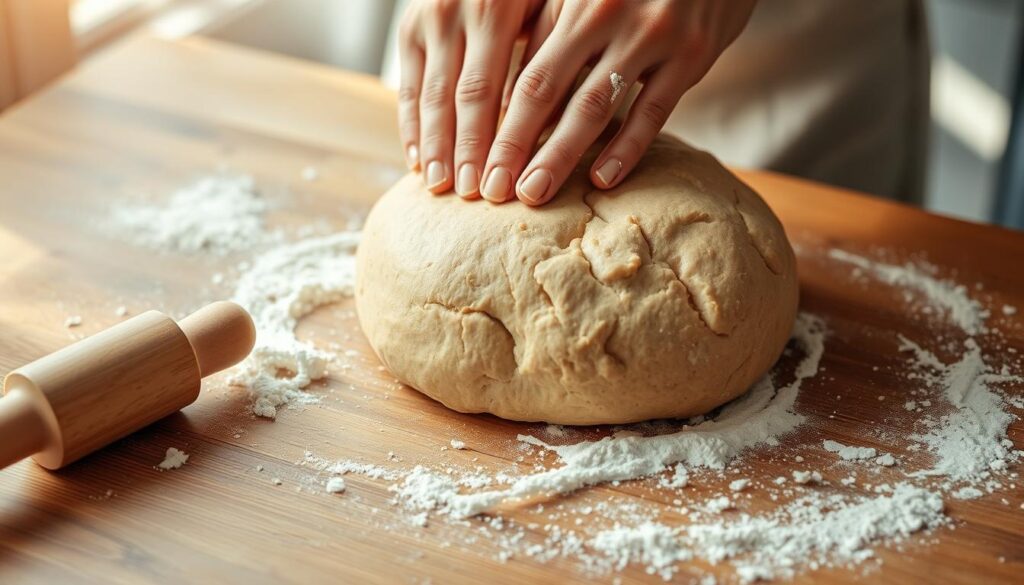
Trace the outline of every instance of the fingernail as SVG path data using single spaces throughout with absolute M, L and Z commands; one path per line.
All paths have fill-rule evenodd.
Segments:
M 536 202 L 542 199 L 546 193 L 552 182 L 552 176 L 546 169 L 536 169 L 530 173 L 527 177 L 521 184 L 519 190 L 523 198 L 532 203 Z
M 493 202 L 503 202 L 507 200 L 509 191 L 512 185 L 512 178 L 511 174 L 507 169 L 500 167 L 495 167 L 489 173 L 482 190 L 481 195 L 486 199 Z
M 610 186 L 620 173 L 622 168 L 622 163 L 617 159 L 613 158 L 609 158 L 594 172 L 606 187 Z
M 428 163 L 426 171 L 426 183 L 428 188 L 432 189 L 444 183 L 446 179 L 446 171 L 444 165 L 439 160 L 433 160 Z
M 458 174 L 456 178 L 456 191 L 460 196 L 465 197 L 471 196 L 477 192 L 479 188 L 479 175 L 476 166 L 471 163 L 465 163 L 460 166 Z
M 406 161 L 408 166 L 410 170 L 415 170 L 419 163 L 419 158 L 418 147 L 414 144 L 410 144 L 406 149 Z

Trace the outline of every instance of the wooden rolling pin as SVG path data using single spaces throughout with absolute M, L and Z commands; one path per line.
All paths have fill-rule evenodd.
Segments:
M 158 311 L 148 311 L 9 373 L 4 380 L 4 395 L 0 400 L 0 469 L 31 455 L 43 467 L 55 470 L 189 405 L 198 397 L 202 378 L 236 364 L 247 356 L 255 343 L 255 327 L 249 314 L 237 304 L 224 301 L 208 305 L 178 322 Z

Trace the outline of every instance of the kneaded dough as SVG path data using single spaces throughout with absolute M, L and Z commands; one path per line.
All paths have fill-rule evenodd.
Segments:
M 587 174 L 593 156 L 586 157 L 555 198 L 540 209 L 514 201 L 502 205 L 429 194 L 418 175 L 407 175 L 381 197 L 367 218 L 357 260 L 356 303 L 361 326 L 380 359 L 401 381 L 459 412 L 490 413 L 508 419 L 582 425 L 626 422 L 702 414 L 740 395 L 775 363 L 789 337 L 797 309 L 798 293 L 794 255 L 780 223 L 761 198 L 708 154 L 665 136 L 657 139 L 634 172 L 617 188 L 603 192 L 591 186 Z

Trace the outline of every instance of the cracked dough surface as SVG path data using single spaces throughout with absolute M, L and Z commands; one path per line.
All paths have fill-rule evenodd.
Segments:
M 769 369 L 783 350 L 795 318 L 798 295 L 794 254 L 779 222 L 761 198 L 709 155 L 668 137 L 659 137 L 634 173 L 614 190 L 600 191 L 592 187 L 586 173 L 592 157 L 586 157 L 553 201 L 538 210 L 515 201 L 501 205 L 429 194 L 418 175 L 407 175 L 382 196 L 368 216 L 358 254 L 356 301 L 361 325 L 378 356 L 401 381 L 460 412 L 488 412 L 508 419 L 569 424 L 606 424 L 702 414 L 738 396 Z

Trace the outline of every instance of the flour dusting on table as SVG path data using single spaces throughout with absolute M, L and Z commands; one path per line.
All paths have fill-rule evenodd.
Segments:
M 253 395 L 253 412 L 258 416 L 274 418 L 278 407 L 291 403 L 316 403 L 316 397 L 303 391 L 314 381 L 324 378 L 333 355 L 297 339 L 294 332 L 299 319 L 319 307 L 333 303 L 352 295 L 355 281 L 355 259 L 353 253 L 359 241 L 359 232 L 340 232 L 332 235 L 307 239 L 296 243 L 275 248 L 258 257 L 239 279 L 233 300 L 251 313 L 257 330 L 256 344 L 251 354 L 243 363 L 231 383 L 248 389 Z
M 264 217 L 270 206 L 256 189 L 254 179 L 246 175 L 217 174 L 203 177 L 175 192 L 163 203 L 130 204 L 116 207 L 113 211 L 113 229 L 124 233 L 133 243 L 163 251 L 192 253 L 205 252 L 221 255 L 281 241 L 282 233 L 266 229 Z
M 1019 475 L 1011 469 L 1022 457 L 1005 434 L 1015 415 L 1005 410 L 1009 400 L 998 387 L 1024 382 L 1007 368 L 990 364 L 976 339 L 986 334 L 988 313 L 964 285 L 938 278 L 929 266 L 887 264 L 841 250 L 831 250 L 828 257 L 905 292 L 905 299 L 929 308 L 923 314 L 942 316 L 962 332 L 961 339 L 946 339 L 943 347 L 960 352 L 954 361 L 945 361 L 905 335 L 894 336 L 894 350 L 910 357 L 905 374 L 914 404 L 893 402 L 893 412 L 921 412 L 935 404 L 936 413 L 921 416 L 922 432 L 909 437 L 911 457 L 897 457 L 876 447 L 891 441 L 880 428 L 871 439 L 875 446 L 848 445 L 829 438 L 809 445 L 788 439 L 806 417 L 795 408 L 799 392 L 813 379 L 816 391 L 825 391 L 826 381 L 818 377 L 827 339 L 827 324 L 820 318 L 803 312 L 797 319 L 793 339 L 801 354 L 788 383 L 775 384 L 782 374 L 775 372 L 714 415 L 650 433 L 643 424 L 625 428 L 603 439 L 556 445 L 523 433 L 516 439 L 535 454 L 554 453 L 560 465 L 536 464 L 534 470 L 487 473 L 483 468 L 461 469 L 451 466 L 381 467 L 344 460 L 332 463 L 308 452 L 304 463 L 330 475 L 360 474 L 363 468 L 373 477 L 390 481 L 395 503 L 414 525 L 426 526 L 432 516 L 456 524 L 477 516 L 478 530 L 495 544 L 499 560 L 522 556 L 545 562 L 558 558 L 574 559 L 586 573 L 602 574 L 640 563 L 648 572 L 671 580 L 688 560 L 730 564 L 738 582 L 794 577 L 804 571 L 824 567 L 877 566 L 876 546 L 898 545 L 917 532 L 939 528 L 952 522 L 945 514 L 944 498 L 969 499 L 1016 486 Z M 815 469 L 796 454 L 791 478 L 758 478 L 752 469 L 696 502 L 687 487 L 699 482 L 716 482 L 744 464 L 744 454 L 785 445 L 823 450 L 835 457 L 834 463 Z M 593 530 L 587 528 L 594 506 L 561 501 L 557 496 L 645 478 L 676 495 L 667 509 L 628 502 L 607 503 L 600 511 L 614 525 Z M 546 515 L 551 522 L 520 525 L 503 515 L 518 507 Z M 779 504 L 765 513 L 747 509 L 743 496 L 758 491 Z M 529 531 L 540 531 L 544 544 L 527 544 Z M 543 433 L 561 440 L 567 432 L 546 427 Z M 566 529 L 555 520 L 573 519 L 574 529 Z M 835 493 L 836 484 L 854 490 L 853 494 Z M 677 522 L 658 519 L 667 512 L 677 515 Z
M 786 357 L 745 395 L 709 415 L 685 421 L 659 421 L 615 428 L 602 438 L 587 440 L 574 428 L 541 424 L 510 439 L 514 460 L 495 458 L 459 439 L 447 439 L 435 458 L 407 463 L 393 452 L 379 462 L 328 459 L 308 450 L 298 463 L 316 476 L 314 489 L 338 496 L 339 504 L 359 497 L 360 482 L 385 482 L 403 519 L 401 530 L 416 530 L 440 522 L 465 538 L 465 543 L 503 562 L 518 557 L 540 562 L 567 559 L 588 575 L 601 575 L 639 565 L 648 573 L 669 580 L 684 572 L 711 583 L 690 561 L 728 566 L 727 577 L 740 582 L 786 578 L 823 567 L 866 569 L 878 566 L 877 548 L 924 542 L 913 535 L 950 525 L 943 501 L 969 500 L 1018 488 L 1021 453 L 1007 437 L 1007 428 L 1018 417 L 1009 408 L 1024 408 L 1024 398 L 1006 393 L 1024 384 L 1018 363 L 984 352 L 998 332 L 989 322 L 990 313 L 964 284 L 939 277 L 937 268 L 924 263 L 891 264 L 836 248 L 824 256 L 852 280 L 892 286 L 923 325 L 941 324 L 941 335 L 892 334 L 893 354 L 905 360 L 897 372 L 904 384 L 893 401 L 877 396 L 887 417 L 912 417 L 915 432 L 894 438 L 881 423 L 852 445 L 842 437 L 802 436 L 801 425 L 814 415 L 799 410 L 802 393 L 833 393 L 826 371 L 829 322 L 806 311 L 798 316 Z M 353 294 L 358 230 L 282 244 L 241 265 L 233 299 L 251 312 L 258 330 L 256 348 L 231 381 L 251 393 L 253 413 L 273 419 L 281 407 L 318 401 L 310 385 L 326 376 L 335 354 L 299 340 L 294 332 L 301 317 Z M 226 253 L 269 241 L 261 219 L 267 209 L 250 182 L 227 187 L 228 197 L 209 210 L 202 228 L 174 218 L 199 192 L 226 188 L 207 184 L 177 192 L 168 208 L 149 212 L 148 222 L 168 220 L 173 228 L 151 239 L 161 249 Z M 750 463 L 756 457 L 783 462 L 786 472 L 768 477 Z M 657 494 L 647 501 L 615 491 L 628 482 Z M 171 447 L 161 468 L 178 468 L 189 456 Z M 999 309 L 1001 319 L 1014 314 L 1013 307 Z M 508 512 L 522 509 L 532 521 Z

